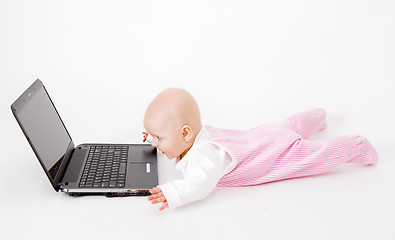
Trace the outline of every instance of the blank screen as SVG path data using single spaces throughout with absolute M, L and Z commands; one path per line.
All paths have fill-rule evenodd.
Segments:
M 56 177 L 57 167 L 60 163 L 71 141 L 71 139 L 60 118 L 51 101 L 44 88 L 40 88 L 28 101 L 26 105 L 19 111 L 18 118 L 33 148 L 47 171 L 49 171 L 52 178 Z

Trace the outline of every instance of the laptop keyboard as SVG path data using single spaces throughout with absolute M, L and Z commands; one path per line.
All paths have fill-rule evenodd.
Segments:
M 96 146 L 91 146 L 88 157 L 83 172 L 79 185 L 80 188 L 121 188 L 125 187 L 126 173 L 126 169 L 128 154 L 128 146 L 124 146 L 104 145 L 100 146 L 98 145 Z

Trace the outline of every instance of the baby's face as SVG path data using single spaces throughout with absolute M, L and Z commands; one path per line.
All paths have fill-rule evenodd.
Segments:
M 187 148 L 186 144 L 182 136 L 181 128 L 178 132 L 177 129 L 173 129 L 147 124 L 146 127 L 147 132 L 153 137 L 152 142 L 152 146 L 156 147 L 159 151 L 166 155 L 167 158 L 171 159 L 179 157 Z

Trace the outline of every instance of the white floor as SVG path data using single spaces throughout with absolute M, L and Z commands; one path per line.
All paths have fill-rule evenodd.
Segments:
M 71 239 L 145 238 L 186 239 L 208 239 L 218 236 L 222 239 L 260 238 L 265 239 L 395 239 L 394 223 L 395 209 L 395 156 L 394 151 L 395 111 L 392 106 L 395 101 L 395 3 L 391 1 L 237 1 L 73 1 L 25 1 L 5 0 L 0 2 L 0 79 L 3 92 L 1 96 L 1 149 L 3 154 L 0 161 L 1 196 L 0 201 L 0 230 L 2 239 Z M 160 212 L 144 198 L 115 198 L 93 197 L 73 198 L 53 190 L 10 111 L 10 105 L 37 77 L 43 81 L 74 141 L 78 144 L 86 142 L 136 143 L 141 141 L 142 119 L 146 106 L 159 91 L 172 86 L 187 88 L 200 104 L 204 124 L 225 128 L 248 129 L 263 123 L 278 122 L 298 111 L 321 107 L 328 110 L 328 128 L 313 138 L 322 139 L 343 135 L 360 134 L 369 139 L 378 150 L 380 157 L 379 164 L 372 166 L 344 165 L 322 175 L 242 188 L 218 188 L 206 199 L 177 209 Z M 176 177 L 173 162 L 159 154 L 161 184 Z

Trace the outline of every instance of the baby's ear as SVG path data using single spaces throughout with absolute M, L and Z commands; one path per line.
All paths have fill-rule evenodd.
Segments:
M 191 127 L 188 125 L 184 125 L 182 128 L 182 134 L 185 141 L 188 142 L 192 139 L 193 135 L 193 131 Z

